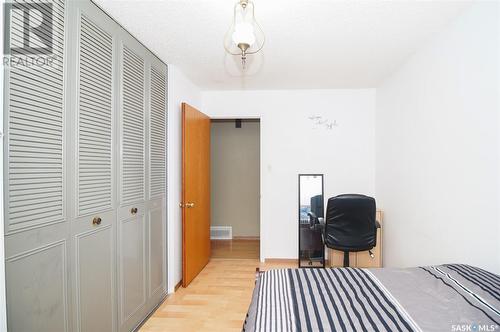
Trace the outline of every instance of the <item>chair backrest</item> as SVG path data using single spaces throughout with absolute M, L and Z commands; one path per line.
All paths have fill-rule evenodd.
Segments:
M 319 218 L 323 218 L 324 216 L 324 210 L 323 195 L 321 194 L 322 195 L 318 195 L 311 197 L 310 201 L 311 207 L 311 212 L 312 212 Z
M 368 196 L 356 194 L 347 194 L 333 197 L 328 200 L 327 206 L 325 226 L 325 245 L 330 248 L 345 251 L 360 251 L 369 250 L 376 246 L 376 203 L 374 198 Z

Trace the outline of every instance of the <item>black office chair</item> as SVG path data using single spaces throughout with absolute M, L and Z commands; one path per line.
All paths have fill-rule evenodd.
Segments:
M 327 204 L 326 219 L 325 223 L 324 236 L 325 245 L 329 248 L 345 252 L 343 264 L 345 268 L 349 266 L 349 252 L 354 252 L 370 250 L 376 246 L 376 240 L 377 230 L 380 226 L 376 220 L 376 203 L 374 198 L 368 196 L 356 194 L 346 194 L 330 198 Z

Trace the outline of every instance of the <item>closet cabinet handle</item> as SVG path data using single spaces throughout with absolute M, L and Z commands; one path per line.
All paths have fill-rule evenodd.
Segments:
M 132 207 L 130 211 L 131 213 L 133 215 L 137 214 L 138 210 L 135 206 L 133 209 Z
M 96 225 L 100 225 L 102 221 L 103 220 L 99 217 L 94 217 L 92 221 L 92 224 L 98 226 Z

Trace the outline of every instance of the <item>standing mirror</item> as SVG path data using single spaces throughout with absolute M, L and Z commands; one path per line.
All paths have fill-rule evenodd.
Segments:
M 325 267 L 325 254 L 323 239 L 324 209 L 323 182 L 323 174 L 299 174 L 299 262 L 299 267 Z

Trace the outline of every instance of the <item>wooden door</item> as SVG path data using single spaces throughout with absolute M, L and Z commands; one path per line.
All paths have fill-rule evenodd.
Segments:
M 183 211 L 182 215 L 183 233 L 183 287 L 187 287 L 209 261 L 210 253 L 210 121 L 209 117 L 185 103 L 182 103 L 182 115 L 183 133 L 182 146 L 183 160 L 182 203 Z

